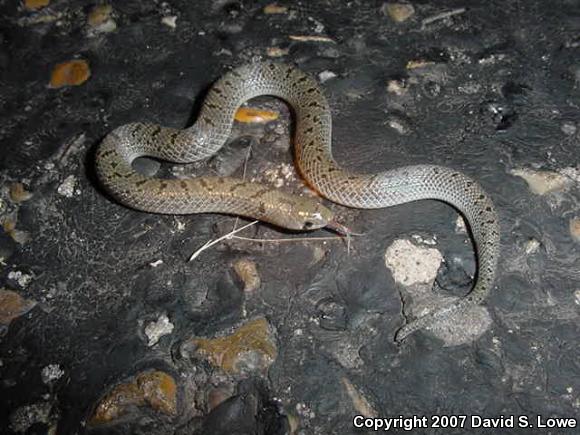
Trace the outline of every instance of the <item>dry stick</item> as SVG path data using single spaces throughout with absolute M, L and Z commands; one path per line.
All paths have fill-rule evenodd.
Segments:
M 342 240 L 341 236 L 329 237 L 293 238 L 268 239 L 262 239 L 250 238 L 239 236 L 233 236 L 230 238 L 241 240 L 255 242 L 281 243 L 288 242 L 314 241 L 335 241 Z
M 458 8 L 450 11 L 441 13 L 427 18 L 423 19 L 421 25 L 423 29 L 427 25 L 437 21 L 456 15 L 464 13 L 467 10 L 464 8 Z
M 247 238 L 245 237 L 235 236 L 235 234 L 259 222 L 258 219 L 250 223 L 232 231 L 216 239 L 207 242 L 190 256 L 189 261 L 196 259 L 202 252 L 225 239 L 236 239 L 255 242 L 264 242 L 281 243 L 286 242 L 309 241 L 313 240 L 316 241 L 341 240 L 343 239 L 339 236 L 333 237 L 323 237 L 301 238 L 264 239 Z M 347 235 L 347 240 L 348 252 L 350 252 L 350 239 L 353 235 Z
M 289 38 L 291 40 L 305 42 L 325 42 L 334 43 L 335 41 L 329 37 L 328 36 L 316 35 L 290 35 Z
M 249 227 L 254 225 L 260 221 L 256 220 L 252 222 L 226 234 L 216 239 L 207 242 L 190 256 L 189 261 L 196 259 L 203 251 L 225 239 L 232 238 L 233 235 Z
M 254 142 L 252 141 L 249 146 L 246 155 L 243 168 L 242 180 L 245 180 L 246 175 L 247 171 L 247 167 L 252 148 Z M 236 217 L 233 227 L 232 231 L 235 231 L 238 223 L 239 221 L 239 217 Z

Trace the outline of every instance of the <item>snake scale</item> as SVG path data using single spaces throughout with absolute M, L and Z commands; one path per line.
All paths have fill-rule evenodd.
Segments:
M 187 179 L 164 179 L 142 175 L 133 169 L 132 163 L 137 157 L 146 156 L 179 163 L 186 163 L 209 157 L 219 150 L 230 136 L 236 110 L 246 101 L 259 95 L 271 95 L 285 100 L 294 110 L 296 126 L 294 143 L 296 161 L 303 178 L 324 197 L 343 206 L 364 209 L 384 208 L 424 199 L 440 200 L 453 206 L 465 217 L 475 243 L 478 262 L 477 280 L 470 293 L 447 306 L 434 310 L 398 329 L 395 339 L 399 342 L 418 329 L 428 329 L 436 323 L 485 300 L 493 284 L 499 255 L 499 226 L 497 214 L 490 198 L 476 181 L 453 169 L 427 164 L 402 167 L 372 174 L 361 174 L 342 169 L 333 158 L 331 150 L 331 112 L 328 103 L 316 81 L 295 67 L 281 63 L 257 62 L 239 67 L 227 73 L 210 88 L 195 124 L 187 129 L 172 129 L 153 124 L 133 123 L 118 127 L 106 136 L 97 149 L 96 164 L 98 178 L 114 198 L 126 206 L 149 212 L 169 214 L 222 213 L 250 217 L 293 230 L 310 230 L 333 225 L 333 214 L 314 199 L 290 195 L 271 187 L 228 177 L 202 177 Z

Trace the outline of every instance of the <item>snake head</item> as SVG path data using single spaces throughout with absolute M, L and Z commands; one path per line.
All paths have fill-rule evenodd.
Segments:
M 268 193 L 267 202 L 264 202 L 260 208 L 265 211 L 260 218 L 283 228 L 298 231 L 310 231 L 326 227 L 329 222 L 333 220 L 333 213 L 327 208 L 313 198 L 290 195 L 277 190 Z
M 298 218 L 296 221 L 299 227 L 297 229 L 308 231 L 314 230 L 326 227 L 333 219 L 333 213 L 327 208 L 318 202 L 311 200 L 307 200 L 302 203 L 296 214 Z

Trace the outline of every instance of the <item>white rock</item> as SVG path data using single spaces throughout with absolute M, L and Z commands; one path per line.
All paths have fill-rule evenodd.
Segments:
M 428 237 L 424 237 L 418 234 L 414 234 L 410 236 L 417 244 L 433 246 L 437 244 L 436 236 Z
M 538 195 L 544 195 L 553 192 L 563 190 L 571 184 L 571 181 L 569 177 L 557 172 L 549 171 L 542 171 L 530 169 L 513 169 L 510 173 L 515 176 L 521 177 L 527 182 L 528 186 L 532 192 Z
M 145 328 L 145 334 L 149 340 L 148 345 L 150 347 L 158 343 L 159 339 L 163 336 L 170 334 L 173 330 L 174 326 L 169 320 L 166 314 L 162 314 L 157 321 L 149 323 Z
M 59 194 L 68 198 L 72 198 L 73 197 L 75 193 L 75 189 L 77 182 L 76 178 L 74 175 L 70 175 L 61 183 L 57 190 Z
M 560 174 L 568 178 L 572 181 L 576 183 L 580 183 L 580 167 L 567 167 L 560 170 L 559 171 Z
M 20 271 L 10 271 L 7 278 L 16 281 L 20 287 L 24 288 L 28 286 L 32 280 L 32 276 L 28 274 L 26 274 Z
M 540 242 L 537 240 L 532 238 L 530 239 L 529 239 L 525 246 L 525 251 L 527 255 L 537 252 L 540 246 Z
M 467 231 L 466 223 L 464 219 L 461 215 L 458 215 L 456 220 L 455 227 L 455 232 L 461 234 L 466 233 Z
M 177 16 L 166 16 L 161 19 L 161 23 L 169 27 L 174 29 L 176 28 L 176 24 Z
M 577 131 L 577 127 L 574 122 L 566 121 L 562 123 L 560 127 L 562 132 L 565 134 L 570 136 L 575 134 Z
M 401 96 L 407 93 L 408 89 L 407 84 L 404 82 L 406 81 L 393 79 L 387 82 L 387 91 L 394 94 L 398 96 Z
M 337 76 L 334 72 L 327 70 L 320 72 L 318 76 L 321 83 L 323 83 L 333 78 L 337 77 Z
M 443 258 L 439 250 L 416 245 L 405 239 L 397 239 L 387 249 L 385 255 L 385 265 L 391 272 L 396 282 L 408 286 L 418 283 L 431 283 L 435 278 Z
M 43 368 L 41 372 L 41 376 L 43 383 L 47 384 L 47 385 L 51 383 L 56 380 L 60 379 L 64 374 L 64 370 L 62 370 L 58 364 L 50 364 Z
M 393 21 L 398 22 L 403 22 L 413 16 L 415 12 L 414 8 L 411 4 L 405 3 L 385 3 L 381 8 L 382 13 L 389 16 Z

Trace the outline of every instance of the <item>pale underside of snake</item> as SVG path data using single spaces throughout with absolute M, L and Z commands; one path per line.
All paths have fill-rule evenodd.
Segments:
M 220 213 L 249 217 L 294 230 L 311 230 L 326 227 L 337 228 L 331 211 L 314 199 L 287 194 L 275 188 L 234 178 L 202 177 L 187 179 L 164 179 L 142 175 L 133 169 L 132 162 L 139 157 L 146 156 L 179 163 L 187 163 L 206 158 L 217 152 L 229 138 L 237 109 L 246 101 L 259 95 L 271 95 L 285 100 L 293 109 L 296 126 L 294 142 L 296 163 L 305 180 L 324 197 L 343 206 L 364 209 L 384 208 L 419 200 L 430 199 L 443 201 L 455 207 L 466 219 L 475 244 L 478 262 L 476 283 L 470 293 L 447 306 L 433 311 L 403 326 L 395 335 L 398 342 L 419 329 L 429 329 L 438 322 L 485 300 L 494 282 L 499 253 L 499 224 L 493 202 L 477 182 L 456 170 L 434 165 L 418 165 L 402 167 L 372 174 L 355 173 L 341 168 L 334 160 L 331 151 L 331 113 L 328 103 L 316 81 L 295 67 L 285 64 L 264 62 L 244 65 L 227 73 L 210 88 L 196 122 L 188 129 L 173 129 L 152 124 L 136 123 L 121 126 L 106 136 L 96 152 L 96 169 L 100 181 L 115 199 L 127 206 L 149 212 L 169 214 Z

